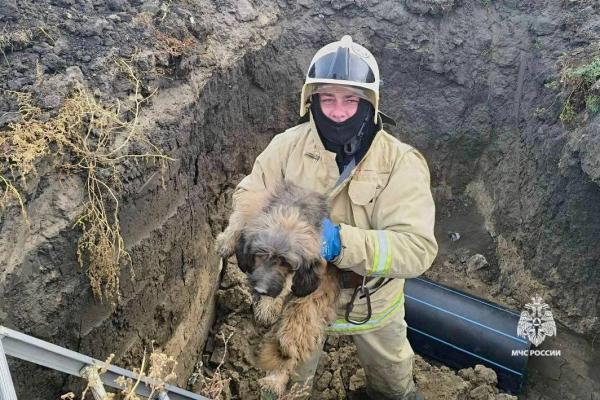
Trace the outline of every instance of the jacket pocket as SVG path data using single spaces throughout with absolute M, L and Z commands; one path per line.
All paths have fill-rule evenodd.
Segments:
M 348 191 L 349 196 L 352 202 L 355 204 L 363 206 L 373 202 L 378 188 L 377 182 L 367 181 L 352 180 L 349 184 Z

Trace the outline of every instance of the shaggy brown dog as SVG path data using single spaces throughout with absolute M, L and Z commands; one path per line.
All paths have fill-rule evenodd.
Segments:
M 283 183 L 272 192 L 244 192 L 237 198 L 235 210 L 230 217 L 228 227 L 217 239 L 217 249 L 222 257 L 227 258 L 237 251 L 240 267 L 248 274 L 251 285 L 259 295 L 254 308 L 256 317 L 260 322 L 273 325 L 262 344 L 258 357 L 259 366 L 269 374 L 260 380 L 261 387 L 283 395 L 291 373 L 309 358 L 321 341 L 325 326 L 335 318 L 335 307 L 340 290 L 337 267 L 327 267 L 327 262 L 320 256 L 320 243 L 321 221 L 329 215 L 326 197 L 316 192 L 308 191 L 289 183 Z

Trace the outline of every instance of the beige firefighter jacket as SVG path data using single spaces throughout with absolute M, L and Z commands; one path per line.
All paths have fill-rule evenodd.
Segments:
M 311 116 L 310 121 L 296 126 L 274 137 L 265 150 L 257 157 L 252 172 L 239 183 L 233 196 L 234 208 L 237 195 L 245 190 L 254 191 L 271 188 L 284 179 L 302 187 L 322 193 L 327 193 L 331 202 L 331 220 L 342 227 L 340 231 L 342 247 L 341 254 L 332 262 L 342 270 L 349 269 L 361 275 L 394 278 L 381 286 L 383 279 L 372 279 L 368 285 L 372 288 L 371 300 L 372 315 L 369 321 L 361 325 L 348 324 L 344 317 L 345 305 L 349 302 L 353 289 L 344 289 L 340 297 L 338 319 L 327 329 L 328 333 L 350 334 L 371 331 L 383 326 L 404 307 L 404 279 L 417 277 L 430 267 L 437 253 L 437 243 L 434 236 L 435 207 L 430 189 L 430 175 L 426 161 L 417 150 L 393 137 L 382 129 L 376 135 L 367 153 L 347 178 L 335 187 L 340 174 L 335 159 L 335 153 L 325 150 Z M 357 298 L 351 319 L 357 321 L 367 316 L 366 299 Z

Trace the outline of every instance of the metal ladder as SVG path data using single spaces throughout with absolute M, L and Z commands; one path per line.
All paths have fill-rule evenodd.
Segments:
M 106 394 L 103 384 L 115 388 L 120 388 L 114 381 L 121 376 L 137 380 L 138 376 L 128 370 L 111 365 L 107 365 L 101 361 L 7 328 L 0 324 L 0 400 L 17 400 L 5 354 L 14 357 L 75 376 L 81 377 L 88 380 L 93 395 L 96 400 L 102 399 Z M 158 394 L 158 400 L 210 400 L 205 397 L 167 384 L 164 390 Z M 151 380 L 147 378 L 142 378 L 136 390 L 136 394 L 146 397 L 150 396 L 151 390 L 149 384 Z M 98 375 L 96 368 L 89 368 L 96 365 L 102 365 L 107 367 L 106 373 Z

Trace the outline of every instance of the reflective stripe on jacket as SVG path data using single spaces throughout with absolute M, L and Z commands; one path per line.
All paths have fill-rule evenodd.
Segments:
M 383 326 L 404 304 L 403 288 L 405 278 L 417 277 L 430 267 L 437 253 L 437 243 L 434 236 L 435 208 L 430 188 L 430 175 L 426 161 L 418 151 L 382 130 L 377 133 L 367 153 L 346 179 L 336 186 L 340 173 L 335 161 L 335 154 L 324 149 L 311 116 L 310 121 L 296 126 L 274 137 L 265 150 L 257 157 L 252 172 L 239 183 L 233 196 L 234 208 L 237 195 L 245 190 L 254 191 L 272 187 L 284 179 L 302 187 L 322 193 L 328 193 L 331 204 L 331 220 L 341 226 L 342 253 L 332 262 L 342 270 L 349 269 L 361 275 L 395 278 L 375 291 L 371 296 L 372 316 L 368 322 L 362 325 L 349 324 L 344 318 L 345 306 L 352 295 L 353 289 L 343 289 L 340 298 L 337 320 L 326 330 L 330 333 L 341 333 L 348 334 L 366 332 Z M 367 314 L 366 299 L 357 297 L 351 319 L 360 320 Z M 373 279 L 368 286 L 374 286 L 379 280 Z

